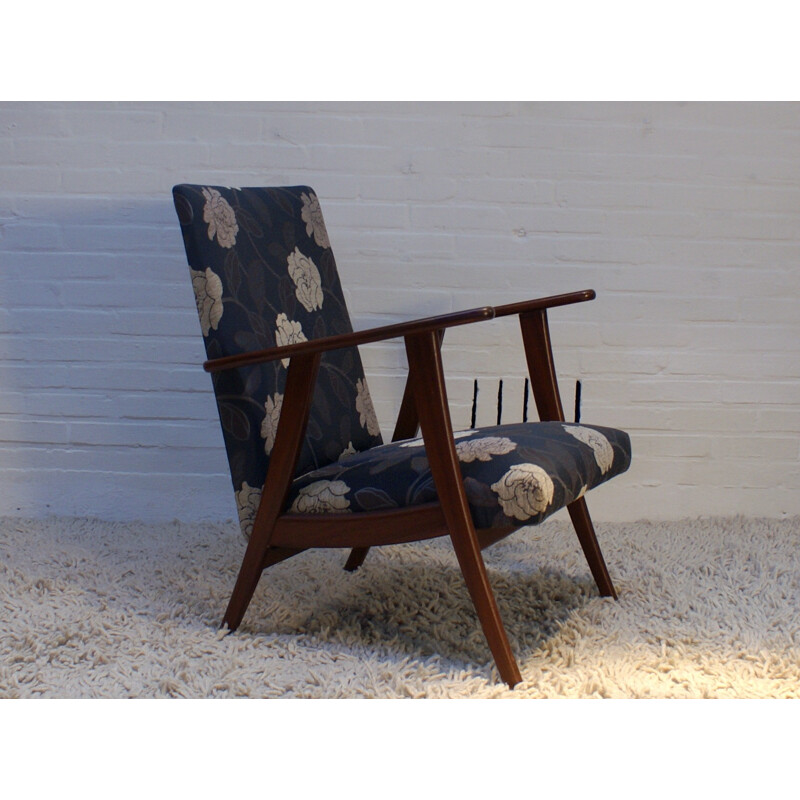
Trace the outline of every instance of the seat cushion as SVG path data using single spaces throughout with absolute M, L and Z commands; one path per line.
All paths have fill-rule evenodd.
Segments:
M 536 524 L 598 485 L 625 471 L 631 462 L 630 440 L 625 432 L 611 428 L 555 422 L 533 422 L 486 427 L 455 433 L 456 448 L 475 527 L 479 529 L 500 526 Z M 298 477 L 290 487 L 288 513 L 352 513 L 381 511 L 433 502 L 438 499 L 422 438 L 381 445 L 361 453 L 344 453 L 337 462 Z

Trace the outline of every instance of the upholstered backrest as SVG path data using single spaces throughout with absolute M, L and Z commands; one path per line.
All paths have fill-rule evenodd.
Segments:
M 317 197 L 310 187 L 234 188 L 183 184 L 173 188 L 173 196 L 181 227 L 208 359 L 352 331 L 351 324 Z M 243 532 L 248 536 L 266 474 L 282 403 L 288 359 L 213 374 L 213 383 Z M 309 424 L 297 474 L 332 463 L 345 452 L 361 451 L 382 443 L 380 432 L 357 349 L 346 349 L 323 354 Z

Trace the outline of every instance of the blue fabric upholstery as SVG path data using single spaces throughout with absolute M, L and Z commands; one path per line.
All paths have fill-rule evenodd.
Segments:
M 172 192 L 181 227 L 208 359 L 352 331 L 326 227 L 314 192 L 309 186 L 235 189 L 218 186 L 178 185 Z M 288 359 L 212 375 L 242 530 L 248 536 L 265 479 L 283 397 Z M 345 450 L 363 451 L 383 443 L 357 348 L 327 352 L 322 357 L 308 429 L 298 465 L 297 475 L 335 462 Z
M 352 331 L 329 240 L 316 195 L 309 186 L 236 189 L 216 186 L 178 185 L 172 191 L 181 227 L 208 359 Z M 289 513 L 356 513 L 418 505 L 437 500 L 422 440 L 383 444 L 358 351 L 349 348 L 323 354 L 306 437 L 287 505 Z M 622 431 L 592 426 L 555 423 L 521 423 L 458 433 L 456 446 L 476 528 L 538 523 L 587 491 L 629 468 L 631 455 L 629 437 Z M 283 399 L 288 359 L 212 374 L 242 531 L 249 536 L 262 491 Z
M 625 471 L 631 462 L 630 439 L 623 431 L 602 427 L 551 422 L 501 425 L 455 433 L 457 451 L 471 511 L 476 528 L 536 524 L 598 485 Z M 437 497 L 422 439 L 380 445 L 365 453 L 344 454 L 338 462 L 306 474 L 294 480 L 289 497 L 289 511 L 297 513 L 326 513 L 386 510 L 436 501 Z

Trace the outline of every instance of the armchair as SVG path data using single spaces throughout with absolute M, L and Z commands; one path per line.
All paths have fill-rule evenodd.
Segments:
M 500 677 L 511 687 L 522 679 L 498 610 L 480 551 L 521 526 L 537 524 L 566 505 L 601 596 L 616 596 L 584 499 L 585 493 L 629 468 L 631 454 L 628 434 L 612 428 L 566 423 L 557 385 L 548 325 L 548 309 L 594 299 L 591 290 L 442 315 L 354 332 L 350 321 L 318 199 L 310 187 L 230 188 L 183 184 L 173 188 L 208 359 L 203 366 L 212 376 L 242 530 L 249 543 L 222 623 L 234 631 L 239 625 L 265 568 L 314 547 L 350 548 L 345 569 L 358 569 L 371 547 L 449 535 Z M 454 432 L 448 408 L 441 352 L 442 339 L 447 328 L 518 315 L 539 421 Z M 410 372 L 391 442 L 383 443 L 357 347 L 365 343 L 403 338 Z

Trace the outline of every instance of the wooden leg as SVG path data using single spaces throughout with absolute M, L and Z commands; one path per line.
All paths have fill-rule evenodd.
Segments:
M 546 309 L 520 314 L 520 322 L 532 389 L 540 420 L 563 422 L 565 418 L 557 383 Z M 601 596 L 617 597 L 600 549 L 584 497 L 566 506 Z
M 248 559 L 246 554 L 224 616 L 222 625 L 227 625 L 230 631 L 235 631 L 239 626 L 254 593 L 263 570 L 267 567 L 284 560 L 303 551 L 299 549 L 279 548 L 268 548 L 260 566 L 254 567 L 254 557 Z
M 232 631 L 237 630 L 254 593 L 262 572 L 260 565 L 252 559 L 248 560 L 245 556 L 239 573 L 222 622 L 223 626 L 227 625 L 228 629 Z
M 454 442 L 445 388 L 440 352 L 436 332 L 407 337 L 406 346 L 409 358 L 410 376 L 413 382 L 415 400 L 431 470 L 459 564 L 489 646 L 502 679 L 511 687 L 521 681 L 521 675 L 509 643 L 488 578 L 470 513 Z
M 352 549 L 344 568 L 347 571 L 356 571 L 363 563 L 369 550 L 369 547 L 357 547 Z
M 521 681 L 521 674 L 510 646 L 486 571 L 479 547 L 466 533 L 466 526 L 463 519 L 454 520 L 451 526 L 451 536 L 456 555 L 485 636 L 502 680 L 512 688 Z
M 617 595 L 605 563 L 584 498 L 580 498 L 567 506 L 570 516 L 591 571 L 601 596 L 617 599 Z
M 277 520 L 282 512 L 295 471 L 310 411 L 320 360 L 320 353 L 292 357 L 290 361 L 284 394 L 284 401 L 261 499 L 241 568 L 222 623 L 232 630 L 237 629 L 249 604 L 264 568 L 299 551 L 282 548 L 270 548 L 270 540 Z

